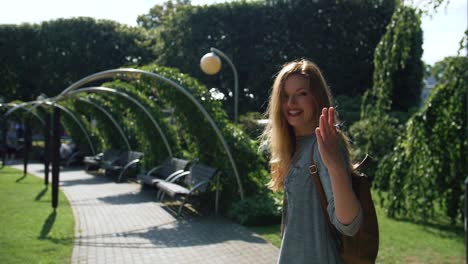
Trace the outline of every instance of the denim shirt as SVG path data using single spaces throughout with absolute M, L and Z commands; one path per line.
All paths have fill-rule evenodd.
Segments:
M 318 144 L 315 144 L 314 159 L 328 203 L 328 216 L 325 216 L 317 189 L 309 172 L 309 168 L 311 160 L 312 145 L 316 142 L 315 134 L 303 137 L 296 138 L 296 149 L 290 168 L 287 173 L 284 185 L 284 194 L 287 202 L 284 206 L 283 211 L 283 220 L 284 228 L 278 263 L 341 263 L 336 242 L 332 237 L 327 223 L 325 217 L 329 217 L 332 223 L 338 231 L 346 235 L 352 235 L 357 232 L 362 221 L 362 212 L 360 208 L 359 211 L 353 222 L 348 225 L 341 224 L 336 217 L 333 195 L 329 173 L 320 156 L 318 148 Z M 340 151 L 344 161 L 349 165 L 349 159 L 343 146 L 341 146 Z M 350 175 L 349 167 L 348 169 L 348 175 Z

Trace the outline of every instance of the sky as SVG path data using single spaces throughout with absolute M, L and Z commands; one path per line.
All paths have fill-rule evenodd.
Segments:
M 83 16 L 92 17 L 98 19 L 108 19 L 117 21 L 121 23 L 136 26 L 136 20 L 139 15 L 147 13 L 151 7 L 157 4 L 162 4 L 166 0 L 0 0 L 0 24 L 41 23 L 39 22 L 60 18 L 66 18 Z M 447 7 L 443 6 L 431 18 L 427 16 L 423 17 L 422 22 L 422 26 L 424 34 L 423 55 L 423 61 L 431 65 L 447 56 L 452 56 L 456 55 L 459 48 L 459 41 L 461 40 L 468 25 L 467 13 L 468 13 L 467 0 L 450 0 Z M 226 2 L 226 0 L 192 0 L 192 4 L 197 5 L 211 4 L 215 3 Z M 466 55 L 466 49 L 464 49 L 462 55 Z

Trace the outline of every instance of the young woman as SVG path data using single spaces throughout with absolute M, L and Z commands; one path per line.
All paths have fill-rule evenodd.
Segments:
M 275 191 L 284 190 L 285 202 L 283 209 L 283 236 L 278 263 L 341 263 L 336 242 L 330 233 L 317 189 L 309 171 L 313 154 L 313 161 L 317 167 L 320 180 L 324 190 L 328 204 L 327 212 L 331 222 L 338 231 L 346 235 L 352 235 L 357 232 L 362 221 L 361 207 L 352 189 L 350 175 L 351 167 L 348 140 L 336 127 L 337 118 L 332 103 L 331 93 L 318 67 L 310 61 L 302 60 L 285 64 L 275 79 L 268 107 L 269 123 L 264 132 L 263 137 L 268 143 L 271 155 L 270 165 L 272 178 L 268 186 Z

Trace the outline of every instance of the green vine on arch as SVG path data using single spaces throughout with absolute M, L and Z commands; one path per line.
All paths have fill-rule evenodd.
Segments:
M 141 94 L 138 100 L 145 101 L 159 122 L 163 120 L 171 126 L 163 130 L 181 146 L 175 155 L 180 158 L 195 159 L 222 170 L 224 175 L 220 178 L 222 198 L 220 208 L 228 210 L 235 203 L 239 200 L 238 186 L 231 167 L 230 161 L 209 122 L 191 101 L 171 85 L 163 81 L 141 76 L 135 78 L 135 74 L 129 74 L 130 81 L 125 81 L 125 75 L 121 80 L 105 83 L 106 87 L 113 87 L 132 95 Z M 157 73 L 176 82 L 187 89 L 199 101 L 214 120 L 224 136 L 234 156 L 241 181 L 246 196 L 251 196 L 266 191 L 264 185 L 268 180 L 268 173 L 266 169 L 266 160 L 257 152 L 258 146 L 256 142 L 248 137 L 246 133 L 229 121 L 220 101 L 214 99 L 206 87 L 202 85 L 195 79 L 174 69 L 155 65 L 149 65 L 141 68 L 141 70 Z M 144 139 L 139 145 L 146 142 L 157 133 L 154 128 L 144 129 L 151 134 L 143 135 L 142 124 L 133 125 L 139 128 L 134 132 L 139 134 L 138 138 Z M 137 117 L 133 118 L 126 114 L 125 119 L 130 120 L 145 119 L 144 123 L 149 123 L 148 119 Z M 167 116 L 161 115 L 161 111 L 171 109 L 172 113 Z

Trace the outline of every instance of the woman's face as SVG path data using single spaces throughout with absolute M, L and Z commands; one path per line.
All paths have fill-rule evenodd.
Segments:
M 282 110 L 288 122 L 293 128 L 296 136 L 300 136 L 312 134 L 315 130 L 315 124 L 314 120 L 315 114 L 315 107 L 312 93 L 309 86 L 309 80 L 298 74 L 292 74 L 285 80 L 282 102 Z

